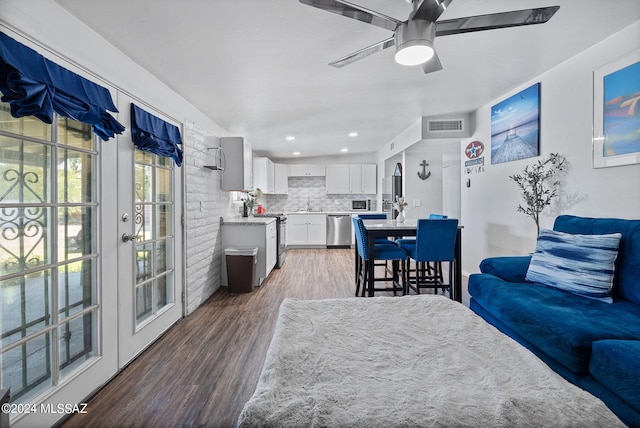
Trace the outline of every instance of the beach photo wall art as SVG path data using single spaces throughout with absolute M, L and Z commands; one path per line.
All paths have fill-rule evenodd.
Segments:
M 594 95 L 593 160 L 594 168 L 608 167 L 640 163 L 640 49 L 594 71 Z
M 493 106 L 491 110 L 491 164 L 498 164 L 538 156 L 539 152 L 540 124 L 540 83 L 536 83 L 505 100 Z
M 640 49 L 593 71 L 593 168 L 599 168 L 640 163 Z

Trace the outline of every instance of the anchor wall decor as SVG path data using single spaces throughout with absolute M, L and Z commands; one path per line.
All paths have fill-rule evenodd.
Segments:
M 417 174 L 418 176 L 421 180 L 425 180 L 429 178 L 431 176 L 431 172 L 430 171 L 428 172 L 427 173 L 426 168 L 429 164 L 425 161 L 427 160 L 423 160 L 420 164 L 421 167 L 422 165 L 422 172 L 418 172 Z

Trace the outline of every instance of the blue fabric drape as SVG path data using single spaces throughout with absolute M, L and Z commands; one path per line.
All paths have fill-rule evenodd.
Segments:
M 132 103 L 131 106 L 131 126 L 132 140 L 138 149 L 151 152 L 158 155 L 173 158 L 177 166 L 181 166 L 183 157 L 183 152 L 179 145 L 182 145 L 182 141 L 179 128 L 149 113 Z
M 118 112 L 107 89 L 88 80 L 50 61 L 32 49 L 18 42 L 0 31 L 0 91 L 3 95 L 1 101 L 10 103 L 11 113 L 14 117 L 34 116 L 46 123 L 50 124 L 53 120 L 53 112 L 91 125 L 95 134 L 105 141 L 122 132 L 125 128 L 112 116 L 107 111 Z

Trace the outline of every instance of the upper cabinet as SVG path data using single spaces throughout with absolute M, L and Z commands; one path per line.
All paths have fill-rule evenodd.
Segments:
M 377 194 L 377 166 L 374 164 L 367 164 L 362 166 L 362 194 Z
M 350 183 L 350 193 L 355 194 L 377 194 L 377 185 L 376 164 L 364 164 L 362 165 L 349 165 Z
M 325 176 L 325 165 L 317 165 L 311 164 L 307 165 L 301 164 L 290 164 L 289 167 L 289 177 L 300 177 L 321 176 Z
M 255 188 L 259 188 L 266 194 L 288 194 L 288 166 L 285 164 L 274 164 L 269 158 L 263 157 L 255 157 L 253 160 L 253 185 Z
M 346 194 L 351 193 L 350 188 L 350 166 L 346 164 L 341 165 L 326 165 L 326 194 Z
M 242 137 L 223 137 L 220 139 L 222 148 L 226 157 L 226 168 L 222 178 L 222 190 L 235 191 L 249 191 L 253 190 L 252 175 L 253 165 L 252 158 L 253 160 L 251 145 Z
M 263 157 L 255 157 L 253 160 L 253 184 L 254 188 L 259 188 L 264 194 L 275 194 L 275 165 L 269 158 Z
M 355 164 L 345 165 L 326 165 L 326 192 L 329 194 L 377 194 L 377 185 L 376 164 Z
M 284 194 L 284 195 L 288 194 L 288 176 L 289 172 L 288 169 L 288 165 L 284 164 L 274 164 L 275 190 L 275 194 Z

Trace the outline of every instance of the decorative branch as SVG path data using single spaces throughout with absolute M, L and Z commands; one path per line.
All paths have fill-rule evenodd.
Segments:
M 404 200 L 404 197 L 396 195 L 395 200 L 393 204 L 394 209 L 395 209 L 399 212 L 403 212 L 405 207 L 409 204 Z
M 521 174 L 517 174 L 509 176 L 520 188 L 524 205 L 520 204 L 516 212 L 520 212 L 532 218 L 536 225 L 538 236 L 540 229 L 539 222 L 541 213 L 546 206 L 550 205 L 553 199 L 557 196 L 558 187 L 560 183 L 555 177 L 567 168 L 567 162 L 565 157 L 556 153 L 552 153 L 546 158 L 538 161 L 532 165 L 527 165 Z

